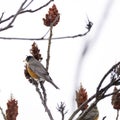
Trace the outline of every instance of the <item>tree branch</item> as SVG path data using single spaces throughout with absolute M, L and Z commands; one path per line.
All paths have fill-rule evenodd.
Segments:
M 46 69 L 48 72 L 50 58 L 50 50 L 51 46 L 52 34 L 53 36 L 52 32 L 54 23 L 58 20 L 59 16 L 59 14 L 51 24 L 50 27 L 50 33 L 48 43 L 47 55 L 46 64 Z M 48 32 L 47 31 L 47 33 L 48 33 Z M 45 35 L 46 35 L 46 34 L 45 33 Z
M 105 120 L 106 118 L 106 116 L 104 116 L 102 120 Z
M 78 107 L 79 108 L 75 110 L 68 120 L 73 120 L 73 119 L 77 113 L 81 110 L 81 108 L 87 104 L 94 99 L 96 95 L 95 94 L 92 96 L 82 104 Z
M 33 13 L 38 11 L 50 4 L 50 3 L 54 1 L 55 0 L 49 0 L 47 3 L 36 9 L 32 10 L 31 9 L 29 10 L 22 11 L 20 14 L 28 12 L 29 13 Z
M 53 26 L 51 24 L 50 29 L 50 34 L 48 42 L 48 46 L 47 53 L 46 65 L 46 69 L 48 72 L 50 58 L 50 51 L 51 45 L 52 33 Z
M 4 28 L 0 28 L 0 31 L 7 30 L 5 29 L 11 28 L 13 23 L 19 14 L 21 10 L 22 11 L 23 6 L 24 6 L 27 1 L 28 0 L 25 0 L 21 5 L 19 9 L 18 10 L 9 24 L 5 27 Z
M 92 108 L 96 106 L 98 101 L 97 100 L 93 102 L 88 109 L 87 109 L 75 120 L 83 120 L 83 119 Z
M 4 15 L 4 12 L 3 12 L 0 18 L 0 24 L 1 22 L 1 21 Z
M 0 37 L 0 39 L 7 40 L 25 40 L 34 41 L 34 40 L 38 41 L 49 40 L 49 38 L 43 38 L 45 37 L 37 38 L 27 38 L 13 37 Z M 71 39 L 79 37 L 83 37 L 84 36 L 91 31 L 88 31 L 82 34 L 78 34 L 70 36 L 62 36 L 58 37 L 54 37 L 50 40 L 54 40 L 67 39 Z
M 24 11 L 28 6 L 29 8 L 30 4 L 35 0 L 31 0 L 23 9 Z
M 54 1 L 55 0 L 49 0 L 47 3 L 38 8 L 34 10 L 29 9 L 31 10 L 24 10 L 23 12 L 23 10 L 19 12 L 18 16 L 19 14 L 28 13 L 33 13 L 38 11 L 50 4 L 50 3 Z M 4 22 L 8 21 L 16 16 L 14 15 L 13 15 L 9 16 L 9 17 L 5 19 L 0 21 L 0 24 Z M 28 7 L 31 3 L 29 3 L 24 9 Z M 31 0 L 31 2 L 32 2 L 32 1 Z
M 68 111 L 65 111 L 65 107 L 66 107 L 63 101 L 62 103 L 61 101 L 60 105 L 58 105 L 57 109 L 60 113 L 62 117 L 62 120 L 64 120 L 65 116 L 65 113 L 66 115 Z
M 0 106 L 0 110 L 2 115 L 4 119 L 4 120 L 8 120 L 6 118 L 6 115 L 4 113 L 2 108 Z
M 109 70 L 103 77 L 98 86 L 97 89 L 96 93 L 98 93 L 98 90 L 99 92 L 101 85 L 102 87 L 102 84 L 106 78 L 113 70 L 115 68 L 120 64 L 120 62 L 118 62 L 118 63 L 112 66 Z
M 117 113 L 116 120 L 118 120 L 119 116 L 119 110 L 117 110 Z
M 43 92 L 43 96 L 44 98 L 43 97 L 44 103 L 45 105 L 47 102 L 47 97 L 46 90 L 43 84 L 45 83 L 42 81 L 40 81 L 40 85 Z
M 73 119 L 78 112 L 80 111 L 83 106 L 87 104 L 95 98 L 96 98 L 95 102 L 93 103 L 96 104 L 101 100 L 114 94 L 118 92 L 119 90 L 120 92 L 120 89 L 114 92 L 106 94 L 106 93 L 112 86 L 116 85 L 120 85 L 120 79 L 118 78 L 119 79 L 109 81 L 109 82 L 105 87 L 101 88 L 101 87 L 103 83 L 106 78 L 113 70 L 114 69 L 120 64 L 120 62 L 116 63 L 118 64 L 113 65 L 103 77 L 100 82 L 97 88 L 96 93 L 92 96 L 86 101 L 81 105 L 78 107 L 78 109 L 74 111 L 72 115 L 70 116 L 69 120 L 73 120 Z M 91 108 L 92 110 L 92 107 L 90 107 L 87 112 L 87 109 L 86 112 L 82 114 L 83 117 L 85 113 L 86 114 Z
M 36 89 L 36 91 L 37 91 L 39 95 L 41 100 L 46 112 L 47 112 L 48 116 L 49 116 L 50 120 L 54 120 L 50 110 L 49 109 L 45 101 L 44 100 L 44 99 L 41 93 L 39 87 L 38 89 L 38 85 L 35 85 Z

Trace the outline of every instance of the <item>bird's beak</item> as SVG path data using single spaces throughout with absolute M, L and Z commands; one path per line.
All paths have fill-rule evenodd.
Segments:
M 26 62 L 26 60 L 23 60 L 23 62 Z
M 23 60 L 23 62 L 28 62 L 25 60 L 27 59 Z M 26 56 L 27 58 L 27 55 Z

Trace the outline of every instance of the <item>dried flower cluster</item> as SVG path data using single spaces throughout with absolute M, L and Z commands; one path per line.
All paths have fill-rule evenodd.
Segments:
M 76 99 L 77 105 L 78 107 L 88 99 L 88 95 L 87 94 L 86 89 L 83 88 L 81 84 L 79 91 L 76 91 Z M 87 109 L 88 105 L 87 104 L 80 109 L 83 111 L 86 109 Z
M 58 23 L 60 19 L 60 15 L 55 4 L 53 4 L 52 8 L 49 8 L 48 14 L 46 14 L 45 18 L 43 18 L 44 25 L 49 26 L 51 26 L 52 23 L 54 27 L 55 26 L 58 24 Z
M 112 102 L 111 102 L 113 106 L 113 108 L 119 110 L 120 108 L 120 92 L 117 92 L 118 89 L 115 87 L 114 86 L 114 91 L 112 92 L 116 92 L 116 93 L 112 95 Z
M 38 60 L 42 60 L 42 57 L 40 53 L 40 50 L 35 42 L 33 42 L 32 47 L 30 50 L 30 53 Z
M 11 97 L 11 99 L 7 102 L 7 106 L 6 115 L 7 120 L 16 120 L 16 118 L 18 114 L 18 102 L 14 99 Z

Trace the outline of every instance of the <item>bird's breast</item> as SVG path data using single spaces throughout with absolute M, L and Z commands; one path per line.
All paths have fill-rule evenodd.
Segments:
M 34 79 L 39 79 L 38 75 L 35 74 L 34 71 L 33 72 L 27 64 L 27 70 L 30 76 Z

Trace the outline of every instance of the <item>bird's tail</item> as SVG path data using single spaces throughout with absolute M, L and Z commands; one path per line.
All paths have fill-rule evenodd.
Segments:
M 53 81 L 50 76 L 46 76 L 46 81 L 47 81 L 53 85 L 56 89 L 60 89 L 59 88 Z
M 59 88 L 56 84 L 51 81 L 47 81 L 50 82 L 56 89 L 60 89 Z

